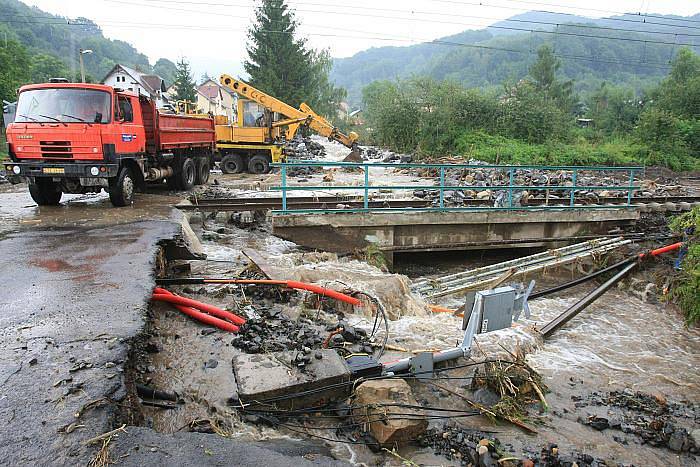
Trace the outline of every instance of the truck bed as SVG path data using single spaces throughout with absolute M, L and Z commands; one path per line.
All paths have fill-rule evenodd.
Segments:
M 200 148 L 214 150 L 216 137 L 214 119 L 206 117 L 169 114 L 159 112 L 155 107 L 152 102 L 142 99 L 143 120 L 150 152 L 170 151 L 181 148 Z

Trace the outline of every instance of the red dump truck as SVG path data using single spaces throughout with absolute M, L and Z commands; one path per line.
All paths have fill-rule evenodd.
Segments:
M 152 100 L 147 97 L 105 85 L 58 82 L 23 86 L 19 92 L 15 122 L 9 125 L 6 132 L 10 159 L 5 165 L 6 172 L 28 178 L 30 195 L 38 205 L 58 205 L 63 193 L 85 193 L 106 190 L 114 206 L 125 206 L 132 203 L 135 191 L 143 189 L 147 183 L 167 181 L 171 188 L 184 190 L 207 182 L 215 148 L 215 129 L 213 118 L 160 113 Z

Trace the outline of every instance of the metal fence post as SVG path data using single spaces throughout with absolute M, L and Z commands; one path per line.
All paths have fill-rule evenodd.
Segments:
M 368 209 L 369 205 L 369 201 L 368 197 L 369 193 L 369 165 L 365 163 L 364 168 L 364 209 Z
M 282 163 L 281 168 L 281 173 L 282 195 L 282 211 L 286 213 L 287 209 L 287 188 L 286 165 Z
M 630 169 L 630 173 L 628 189 L 627 206 L 630 206 L 632 203 L 633 188 L 634 180 L 634 175 L 635 171 L 634 169 Z
M 444 193 L 445 175 L 444 166 L 440 166 L 440 178 L 439 199 L 439 206 L 442 210 L 444 207 Z
M 577 177 L 578 171 L 577 169 L 573 169 L 572 178 L 572 185 L 570 191 L 570 207 L 573 207 L 575 204 L 575 191 L 577 184 Z
M 509 207 L 512 208 L 513 206 L 513 195 L 514 173 L 514 169 L 512 166 L 509 171 L 509 187 L 508 191 L 509 191 L 508 195 L 509 201 Z

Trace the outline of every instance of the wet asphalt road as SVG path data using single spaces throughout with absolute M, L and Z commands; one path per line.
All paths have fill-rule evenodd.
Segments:
M 131 343 L 144 329 L 148 298 L 153 286 L 154 260 L 158 242 L 180 234 L 180 217 L 171 207 L 181 198 L 161 195 L 140 195 L 134 207 L 117 209 L 110 207 L 104 195 L 82 199 L 54 208 L 36 208 L 20 186 L 0 192 L 0 214 L 3 226 L 0 232 L 0 379 L 0 458 L 3 465 L 86 465 L 96 452 L 96 446 L 84 446 L 85 440 L 113 429 L 126 392 L 123 370 Z M 130 455 L 121 460 L 131 465 L 192 465 L 225 463 L 231 465 L 295 465 L 330 464 L 330 458 L 319 455 L 309 462 L 298 449 L 247 444 L 196 433 L 160 434 L 146 428 L 127 427 L 128 433 L 112 441 L 112 451 Z M 205 452 L 203 445 L 213 446 Z

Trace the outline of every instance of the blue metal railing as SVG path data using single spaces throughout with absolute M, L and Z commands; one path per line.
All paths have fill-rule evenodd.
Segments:
M 282 209 L 273 211 L 273 214 L 284 214 L 338 212 L 353 213 L 399 211 L 465 211 L 571 209 L 629 208 L 632 204 L 633 192 L 640 189 L 640 185 L 634 185 L 636 174 L 642 174 L 644 167 L 551 166 L 531 165 L 484 165 L 462 164 L 414 164 L 327 162 L 291 161 L 271 165 L 280 169 L 281 186 L 271 188 L 282 192 Z M 362 169 L 364 173 L 364 185 L 289 185 L 288 168 L 320 167 Z M 297 191 L 316 191 L 337 192 L 358 190 L 364 204 L 362 208 L 320 209 L 288 209 L 289 193 Z M 438 192 L 437 206 L 411 207 L 370 207 L 370 192 L 382 190 L 430 190 Z M 408 168 L 437 169 L 437 185 L 418 184 L 386 185 L 372 185 L 370 174 L 371 168 L 386 168 L 403 169 Z M 489 191 L 493 192 L 506 191 L 508 200 L 500 206 L 445 206 L 445 195 L 446 191 L 466 191 L 468 190 Z M 489 186 L 471 185 L 446 185 L 446 174 L 453 170 L 469 171 L 492 170 L 508 174 L 508 185 L 493 185 Z M 570 172 L 571 185 L 515 185 L 517 171 L 536 170 L 547 172 Z M 568 202 L 564 204 L 523 206 L 516 205 L 515 192 L 528 191 L 569 192 Z M 627 195 L 623 204 L 576 204 L 576 192 L 581 190 L 596 191 L 626 191 Z M 611 172 L 615 174 L 628 174 L 628 185 L 577 185 L 581 172 Z M 561 203 L 563 199 L 559 198 L 554 201 Z

